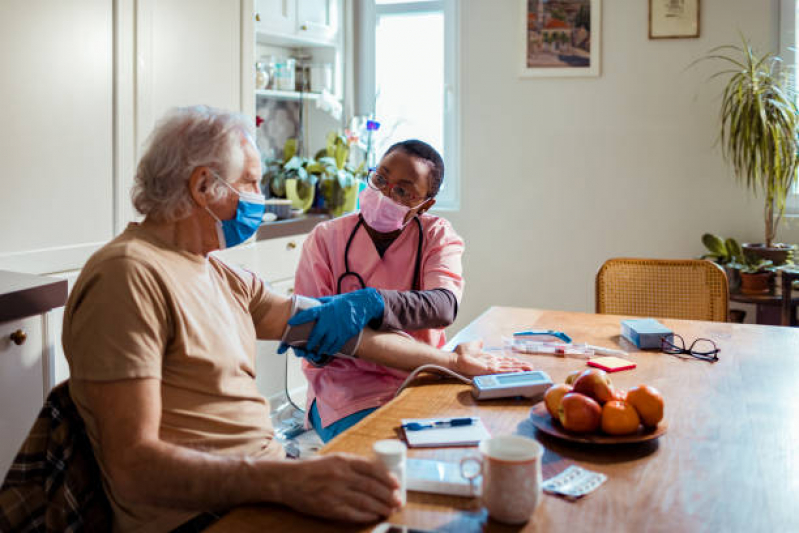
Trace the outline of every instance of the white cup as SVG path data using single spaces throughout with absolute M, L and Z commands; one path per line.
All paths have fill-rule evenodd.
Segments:
M 462 476 L 469 479 L 482 474 L 482 502 L 491 517 L 500 522 L 514 524 L 527 523 L 540 501 L 542 492 L 542 478 L 541 463 L 543 448 L 536 440 L 518 436 L 498 436 L 481 441 L 478 448 L 480 455 L 463 457 L 460 464 Z M 469 463 L 476 463 L 477 468 L 470 468 Z

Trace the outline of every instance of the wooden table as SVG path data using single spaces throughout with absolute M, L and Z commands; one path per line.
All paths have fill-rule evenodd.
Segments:
M 464 384 L 428 380 L 403 392 L 399 397 L 327 445 L 322 453 L 345 451 L 370 456 L 373 441 L 396 437 L 400 418 L 448 415 L 480 415 L 493 435 L 516 433 L 538 439 L 546 448 L 543 470 L 545 480 L 573 463 L 608 475 L 608 481 L 591 495 L 573 503 L 548 494 L 524 528 L 504 526 L 489 519 L 474 499 L 409 492 L 407 507 L 389 518 L 391 522 L 448 531 L 583 531 L 600 532 L 623 531 L 799 531 L 799 330 L 794 328 L 673 320 L 661 321 L 688 341 L 699 336 L 713 338 L 721 349 L 718 363 L 682 359 L 656 352 L 638 352 L 618 335 L 620 316 L 493 307 L 457 335 L 453 342 L 483 337 L 487 347 L 499 346 L 503 334 L 532 327 L 565 330 L 573 339 L 609 347 L 621 345 L 639 367 L 613 375 L 614 384 L 627 388 L 644 382 L 658 388 L 664 394 L 669 432 L 654 442 L 621 446 L 580 445 L 557 440 L 537 432 L 528 420 L 531 400 L 498 400 L 475 403 Z M 370 531 L 374 524 L 366 526 L 328 522 L 273 505 L 238 507 L 210 528 L 208 532 L 286 532 Z M 539 356 L 526 356 L 559 383 L 571 371 L 585 366 L 584 360 Z M 475 449 L 409 450 L 409 457 L 456 460 Z

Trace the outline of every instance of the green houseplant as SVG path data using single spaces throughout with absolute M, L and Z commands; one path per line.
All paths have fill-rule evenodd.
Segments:
M 310 206 L 313 200 L 316 181 L 323 170 L 322 166 L 312 159 L 300 156 L 297 152 L 297 140 L 292 138 L 285 142 L 282 158 L 267 159 L 264 163 L 265 170 L 262 179 L 262 189 L 270 192 L 272 196 L 280 198 L 289 198 L 292 202 L 292 207 L 307 210 Z
M 748 294 L 760 294 L 769 292 L 771 279 L 774 273 L 774 270 L 772 261 L 749 255 L 743 254 L 742 263 L 736 264 L 736 267 L 740 269 L 741 281 L 741 292 Z
M 315 159 L 320 171 L 320 177 L 319 188 L 324 199 L 326 208 L 332 215 L 337 216 L 355 209 L 359 185 L 366 176 L 365 160 L 356 167 L 349 163 L 350 155 L 350 147 L 348 139 L 344 136 L 335 132 L 328 133 L 326 147 L 317 153 Z
M 784 262 L 790 247 L 774 242 L 776 232 L 782 218 L 787 197 L 795 178 L 797 167 L 797 128 L 799 124 L 795 95 L 789 83 L 787 74 L 779 68 L 782 59 L 770 53 L 758 56 L 744 37 L 740 46 L 727 45 L 715 48 L 704 59 L 722 60 L 726 67 L 712 77 L 730 75 L 723 90 L 720 114 L 720 136 L 723 157 L 732 166 L 736 179 L 755 194 L 762 193 L 764 197 L 765 242 L 758 244 L 744 244 L 745 251 L 770 260 L 777 264 Z
M 740 245 L 735 239 L 731 238 L 723 239 L 719 236 L 711 233 L 705 233 L 701 239 L 708 251 L 708 253 L 702 255 L 701 258 L 711 260 L 717 263 L 724 269 L 728 279 L 730 289 L 733 290 L 739 288 L 741 282 L 740 269 L 744 254 Z

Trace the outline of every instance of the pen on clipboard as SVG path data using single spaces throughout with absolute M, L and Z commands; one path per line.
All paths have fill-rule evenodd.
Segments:
M 450 427 L 467 426 L 475 423 L 475 419 L 470 417 L 466 417 L 462 418 L 455 418 L 438 420 L 426 423 L 412 422 L 403 425 L 402 428 L 411 431 L 417 431 L 426 429 L 430 429 Z

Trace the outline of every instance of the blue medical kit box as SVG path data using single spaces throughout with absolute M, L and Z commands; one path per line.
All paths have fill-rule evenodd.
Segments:
M 646 319 L 635 319 L 623 320 L 621 323 L 621 336 L 626 339 L 640 349 L 661 348 L 661 339 L 666 338 L 670 343 L 673 339 L 673 332 L 655 319 L 648 318 Z

